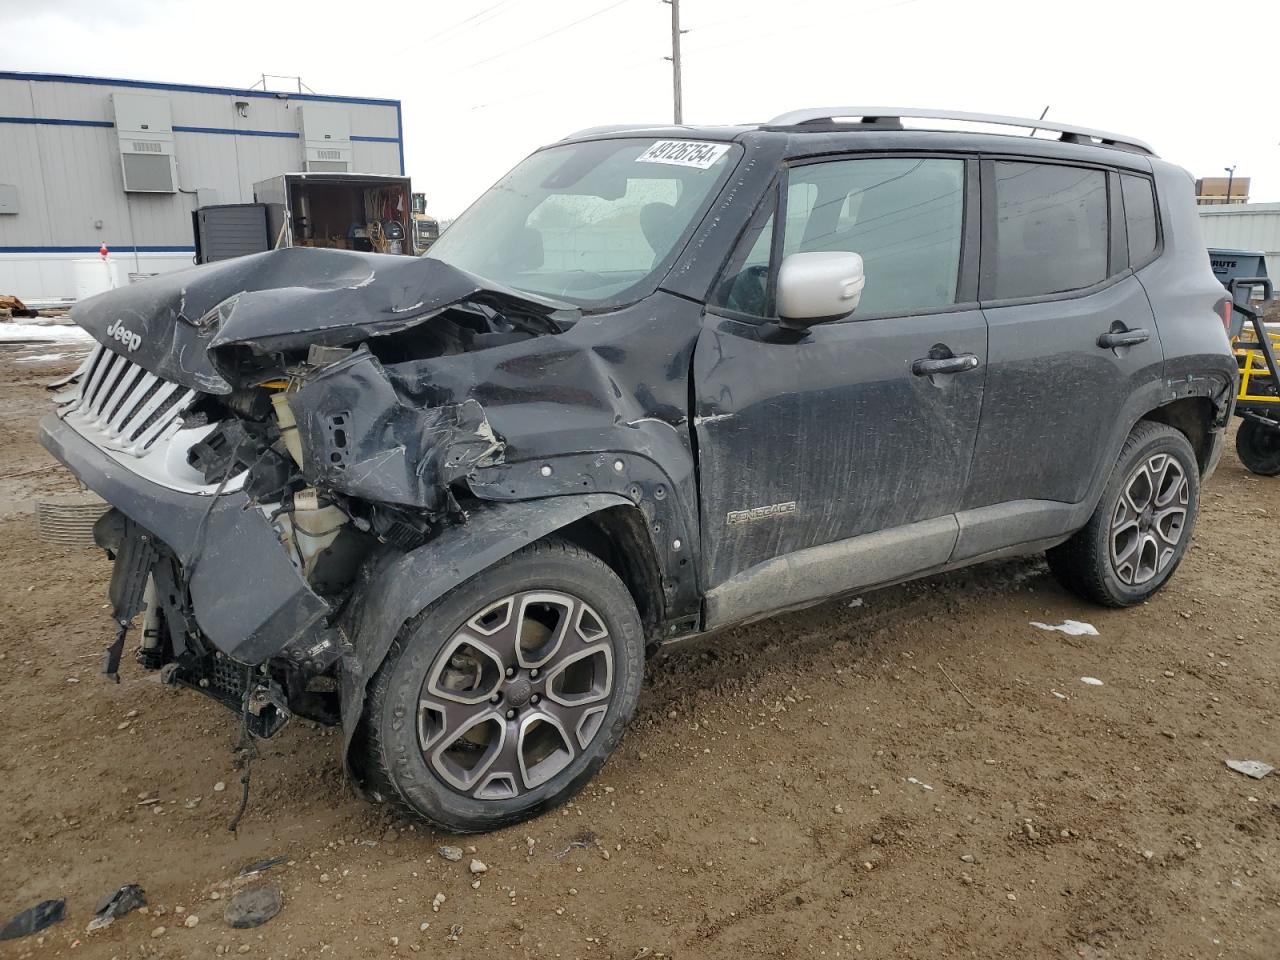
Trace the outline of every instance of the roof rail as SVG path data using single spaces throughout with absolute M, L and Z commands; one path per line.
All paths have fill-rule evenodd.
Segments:
M 838 106 L 807 108 L 788 112 L 771 119 L 765 127 L 788 127 L 824 121 L 834 121 L 840 118 L 860 118 L 863 123 L 891 123 L 902 118 L 935 119 L 1029 128 L 1033 130 L 1048 130 L 1062 134 L 1061 140 L 1075 143 L 1096 144 L 1155 156 L 1152 146 L 1138 139 L 1089 128 L 1036 119 L 934 109 L 873 106 Z
M 565 136 L 562 140 L 578 139 L 583 137 L 634 130 L 649 129 L 664 126 L 660 123 L 652 123 L 648 124 L 638 123 L 623 123 L 617 124 L 601 125 L 578 130 Z

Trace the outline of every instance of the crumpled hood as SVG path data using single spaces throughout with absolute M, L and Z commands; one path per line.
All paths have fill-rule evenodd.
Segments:
M 550 316 L 566 306 L 492 284 L 438 260 L 316 248 L 295 247 L 255 254 L 162 275 L 87 299 L 72 307 L 72 319 L 105 345 L 164 378 L 203 392 L 225 394 L 238 387 L 233 371 L 217 366 L 218 348 L 242 345 L 261 355 L 304 349 L 311 345 L 343 346 L 414 327 L 453 305 L 478 296 L 528 312 Z

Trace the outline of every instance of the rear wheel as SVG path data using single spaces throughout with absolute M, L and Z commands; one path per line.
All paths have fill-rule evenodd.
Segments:
M 1198 509 L 1199 471 L 1193 448 L 1182 433 L 1167 425 L 1145 421 L 1136 426 L 1127 439 L 1100 502 L 1087 525 L 1066 542 L 1046 552 L 1050 568 L 1059 582 L 1076 594 L 1105 606 L 1122 607 L 1140 603 L 1156 593 L 1173 573 L 1187 550 Z
M 636 707 L 643 669 L 643 632 L 631 595 L 615 574 L 599 558 L 570 544 L 552 541 L 531 545 L 450 592 L 406 625 L 370 685 L 365 716 L 366 771 L 371 789 L 454 833 L 490 830 L 531 817 L 568 799 L 596 772 L 617 745 Z
M 1247 469 L 1256 474 L 1267 476 L 1280 476 L 1280 428 L 1271 427 L 1253 420 L 1244 420 L 1239 426 L 1236 437 L 1236 449 L 1238 457 Z

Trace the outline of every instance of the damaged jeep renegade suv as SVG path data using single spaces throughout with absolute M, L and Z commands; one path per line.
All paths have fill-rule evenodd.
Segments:
M 1058 580 L 1081 596 L 1112 607 L 1139 603 L 1165 584 L 1189 547 L 1201 483 L 1218 459 L 1237 377 L 1221 315 L 1227 304 L 1201 244 L 1190 177 L 1126 136 L 1010 118 L 849 107 L 798 111 L 757 127 L 591 129 L 533 154 L 487 192 L 419 259 L 300 247 L 243 257 L 153 279 L 79 303 L 72 315 L 100 344 L 59 392 L 39 431 L 45 447 L 112 505 L 95 534 L 114 560 L 110 594 L 117 634 L 106 668 L 115 673 L 130 622 L 140 617 L 138 663 L 232 706 L 256 736 L 270 736 L 293 713 L 341 725 L 346 767 L 365 790 L 455 831 L 494 829 L 569 798 L 615 749 L 637 704 L 646 654 L 669 642 L 865 589 L 995 558 L 1044 551 Z M 984 131 L 936 129 L 977 119 Z

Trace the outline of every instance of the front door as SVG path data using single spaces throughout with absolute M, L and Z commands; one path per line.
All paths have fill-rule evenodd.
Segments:
M 737 579 L 752 614 L 799 604 L 866 583 L 882 582 L 945 562 L 955 542 L 954 515 L 966 484 L 981 412 L 986 355 L 986 324 L 976 305 L 976 245 L 965 225 L 977 227 L 974 162 L 955 157 L 890 158 L 828 160 L 790 166 L 773 202 L 758 213 L 707 309 L 694 360 L 694 425 L 698 450 L 705 583 L 711 590 Z M 771 322 L 773 285 L 781 259 L 792 253 L 826 250 L 857 251 L 865 261 L 866 285 L 858 308 L 848 317 L 792 334 Z M 870 568 L 859 567 L 845 547 L 865 535 L 899 528 L 918 530 L 920 537 L 882 538 Z M 742 605 L 715 615 L 709 602 L 709 621 L 742 619 Z

